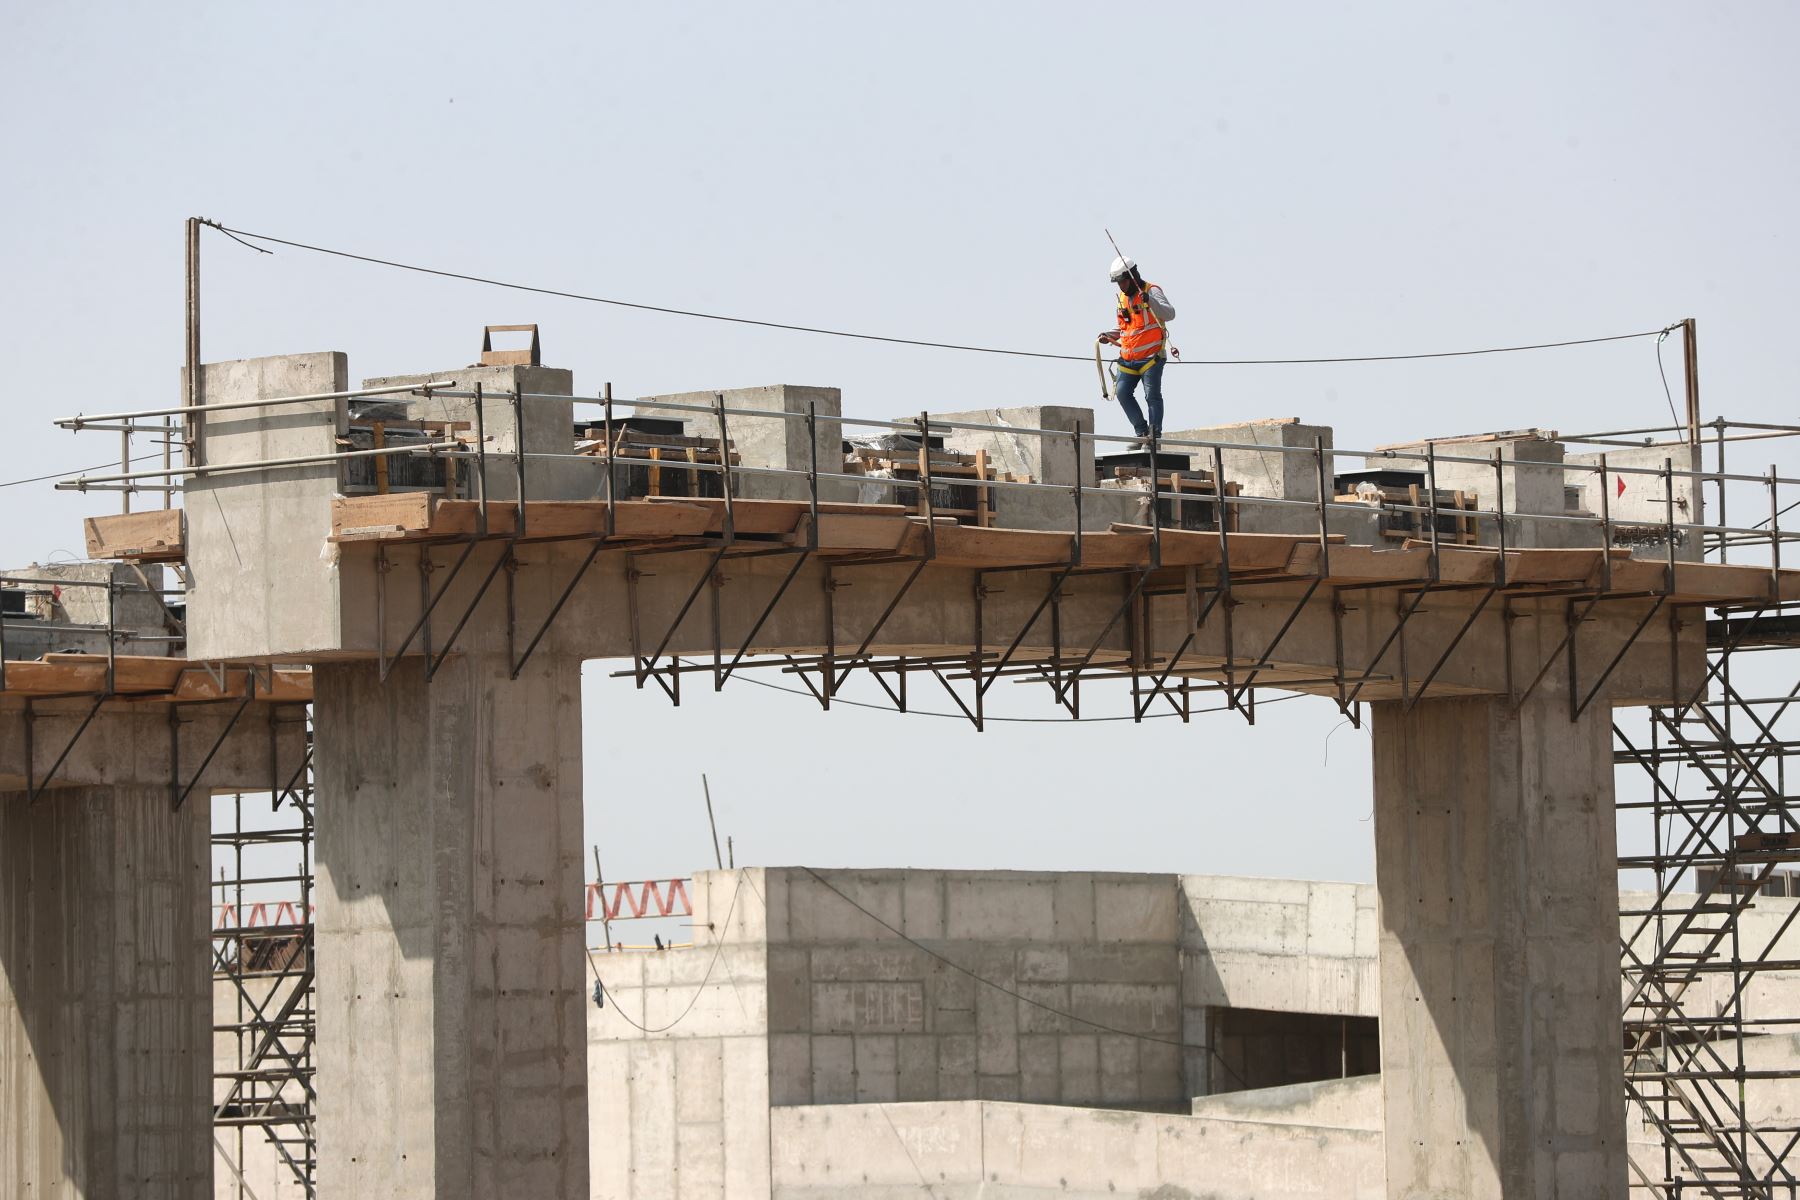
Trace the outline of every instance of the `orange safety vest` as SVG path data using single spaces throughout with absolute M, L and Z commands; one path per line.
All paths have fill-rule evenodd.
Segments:
M 1151 361 L 1163 352 L 1166 342 L 1166 327 L 1153 315 L 1148 302 L 1148 293 L 1154 285 L 1145 281 L 1135 296 L 1128 297 L 1121 291 L 1118 296 L 1117 318 L 1121 335 L 1119 346 L 1120 360 L 1136 363 Z

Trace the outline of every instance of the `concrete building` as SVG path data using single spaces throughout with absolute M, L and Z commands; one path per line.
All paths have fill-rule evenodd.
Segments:
M 1055 1196 L 1382 1197 L 1386 1191 L 1379 1016 L 1379 897 L 1371 885 L 1212 876 L 750 868 L 694 876 L 693 944 L 661 951 L 591 952 L 606 1003 L 587 1010 L 590 1196 L 595 1200 L 641 1197 Z M 1759 901 L 1743 932 L 1800 961 L 1794 899 Z M 1800 1067 L 1800 1037 L 1771 1026 L 1745 1042 L 1750 1069 L 1776 1073 Z M 1620 1122 L 1636 1172 L 1661 1178 L 1661 1135 L 1634 1108 Z M 291 1177 L 265 1149 L 245 1164 L 249 1192 L 263 1198 L 295 1195 Z M 1800 971 L 1784 968 L 1759 978 L 1770 1012 L 1800 1008 Z M 1773 1125 L 1800 1104 L 1800 1081 L 1781 1080 L 1759 1095 L 1755 1119 Z M 1730 984 L 1715 977 L 1702 1004 L 1716 1007 Z M 216 1195 L 239 1198 L 234 1177 L 219 1174 Z M 1623 892 L 1621 909 L 1642 908 L 1646 893 Z

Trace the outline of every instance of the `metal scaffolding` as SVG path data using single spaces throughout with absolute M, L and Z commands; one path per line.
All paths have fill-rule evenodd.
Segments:
M 254 1196 L 245 1179 L 246 1153 L 263 1140 L 307 1198 L 313 1197 L 316 1160 L 314 1070 L 315 1036 L 313 902 L 314 794 L 310 729 L 307 752 L 289 778 L 275 783 L 268 794 L 217 801 L 212 842 L 218 875 L 212 932 L 214 1015 L 214 1134 L 238 1197 Z M 271 738 L 277 721 L 310 721 L 309 710 L 296 706 L 271 718 Z
M 1771 602 L 1676 615 L 1670 619 L 1705 619 L 1709 655 L 1705 674 L 1679 704 L 1614 714 L 1615 762 L 1619 765 L 1620 867 L 1626 898 L 1622 936 L 1626 1085 L 1632 1114 L 1660 1138 L 1660 1164 L 1633 1159 L 1631 1189 L 1639 1195 L 1772 1198 L 1800 1196 L 1800 1118 L 1781 1112 L 1800 1069 L 1779 1036 L 1800 1028 L 1800 1011 L 1783 998 L 1794 989 L 1759 986 L 1771 973 L 1800 973 L 1800 945 L 1793 930 L 1800 904 L 1757 905 L 1758 898 L 1788 897 L 1792 875 L 1780 865 L 1800 861 L 1800 799 L 1786 771 L 1800 743 L 1800 603 Z M 1780 565 L 1780 508 L 1770 496 L 1762 535 L 1708 535 L 1703 550 L 1713 560 Z M 1727 498 L 1722 435 L 1715 500 L 1721 526 Z

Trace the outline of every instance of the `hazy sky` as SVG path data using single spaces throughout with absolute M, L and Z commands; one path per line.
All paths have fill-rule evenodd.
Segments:
M 624 299 L 905 336 L 1082 354 L 1110 317 L 1108 225 L 1180 308 L 1175 339 L 1191 359 L 1432 351 L 1631 332 L 1697 316 L 1708 414 L 1793 419 L 1799 88 L 1790 60 L 1800 21 L 1794 5 L 874 5 L 10 4 L 0 9 L 0 147 L 8 436 L 0 481 L 105 461 L 116 442 L 52 429 L 54 415 L 173 402 L 182 352 L 181 219 L 197 214 L 302 241 Z M 745 682 L 672 709 L 590 665 L 586 703 L 590 827 L 616 877 L 685 872 L 710 858 L 697 775 L 705 769 L 741 862 L 1175 870 L 1366 879 L 1372 876 L 1366 740 L 1321 699 L 1271 706 L 1248 732 L 1240 719 L 1001 726 L 981 737 L 956 721 L 817 707 Z M 259 256 L 206 234 L 204 352 L 208 360 L 334 348 L 350 353 L 352 379 L 472 362 L 483 323 L 540 322 L 547 362 L 575 369 L 578 391 L 634 395 L 779 382 L 841 386 L 849 413 L 878 416 L 998 404 L 1091 403 L 1092 367 L 868 344 L 670 318 L 434 280 L 289 251 Z M 1291 414 L 1335 425 L 1340 447 L 1522 425 L 1591 430 L 1667 419 L 1650 341 L 1428 363 L 1171 370 L 1168 428 Z M 81 515 L 115 510 L 117 497 L 59 495 L 38 484 L 1 490 L 0 563 L 79 553 Z M 1000 711 L 1050 716 L 1038 690 Z

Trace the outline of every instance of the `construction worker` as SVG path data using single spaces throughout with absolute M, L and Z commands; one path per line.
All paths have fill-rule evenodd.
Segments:
M 1122 255 L 1113 260 L 1108 278 L 1117 286 L 1117 329 L 1103 332 L 1099 340 L 1119 347 L 1119 358 L 1114 367 L 1115 395 L 1142 445 L 1152 434 L 1161 437 L 1163 413 L 1162 376 L 1170 351 L 1166 325 L 1177 315 L 1160 286 L 1144 281 L 1136 262 Z M 1140 380 L 1144 383 L 1148 422 L 1138 404 L 1135 395 Z

